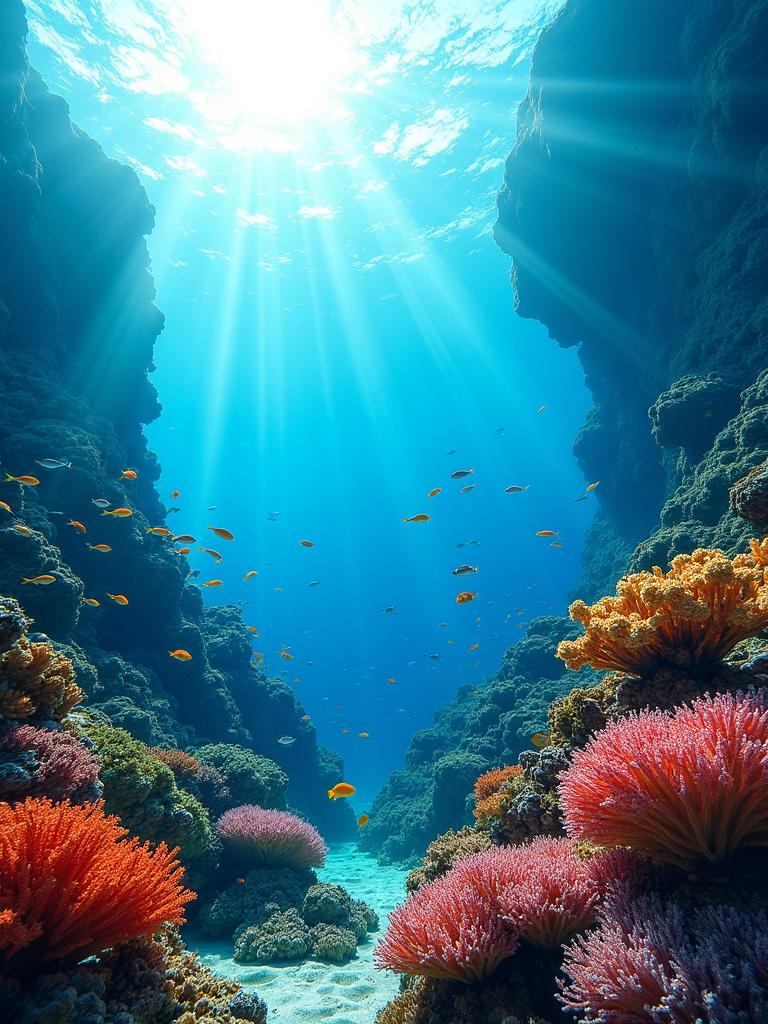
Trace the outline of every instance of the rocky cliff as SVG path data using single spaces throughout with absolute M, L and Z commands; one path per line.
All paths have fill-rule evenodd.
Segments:
M 50 93 L 26 59 L 24 9 L 20 0 L 0 4 L 0 467 L 8 476 L 34 476 L 39 484 L 0 483 L 0 528 L 0 593 L 18 598 L 36 625 L 72 658 L 89 705 L 149 744 L 188 746 L 210 741 L 237 742 L 277 761 L 292 777 L 290 800 L 315 819 L 330 838 L 338 838 L 353 821 L 349 808 L 328 801 L 324 791 L 342 778 L 341 759 L 316 744 L 314 729 L 285 683 L 266 678 L 252 667 L 249 635 L 237 608 L 204 608 L 200 591 L 185 579 L 189 567 L 165 537 L 145 533 L 148 527 L 164 527 L 166 513 L 154 485 L 161 471 L 141 429 L 162 411 L 148 375 L 164 318 L 156 304 L 146 239 L 154 224 L 154 210 L 133 170 L 104 155 L 103 150 L 71 121 L 66 101 Z M 103 516 L 95 498 L 132 510 L 130 517 Z M 51 585 L 24 584 L 23 577 L 55 576 Z M 192 661 L 178 662 L 167 654 L 179 647 L 191 653 Z M 72 466 L 50 469 L 39 463 L 50 458 Z M 284 733 L 297 738 L 289 749 L 276 743 Z M 87 543 L 108 545 L 110 552 L 93 551 Z M 128 604 L 115 603 L 107 594 L 127 596 Z

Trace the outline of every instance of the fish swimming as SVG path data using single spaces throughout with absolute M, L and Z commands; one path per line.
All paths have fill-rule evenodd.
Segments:
M 205 511 L 210 511 L 215 510 L 217 509 L 217 505 L 212 505 L 208 507 L 207 507 Z
M 192 660 L 192 656 L 188 651 L 181 649 L 173 651 L 169 651 L 168 654 L 173 658 L 180 661 L 187 661 Z
M 77 521 L 71 520 L 66 524 L 73 527 L 77 530 L 82 533 L 86 533 L 86 527 L 81 523 Z
M 549 734 L 544 732 L 536 732 L 531 738 L 532 743 L 539 748 L 551 745 L 551 739 Z
M 431 653 L 428 655 L 430 659 L 437 660 L 441 660 L 439 655 L 435 653 Z
M 458 451 L 455 449 L 453 449 L 445 453 L 446 456 L 449 456 L 456 453 Z
M 453 570 L 452 574 L 459 577 L 471 575 L 478 572 L 477 567 L 473 567 L 470 565 L 462 565 Z
M 528 490 L 530 485 L 523 486 L 517 485 L 512 485 L 504 489 L 505 493 L 517 493 L 522 492 Z
M 186 555 L 190 554 L 190 548 L 186 547 L 182 547 L 177 549 L 176 548 L 176 553 L 180 554 L 181 555 Z
M 27 584 L 32 584 L 46 586 L 56 582 L 56 578 L 54 575 L 41 575 L 31 578 L 21 577 L 22 581 L 22 585 Z
M 470 540 L 467 542 L 469 546 L 470 545 L 479 546 L 481 543 L 477 540 Z
M 460 489 L 460 493 L 466 493 L 470 491 L 476 487 L 476 484 L 472 484 L 463 487 Z
M 396 611 L 395 606 L 390 606 L 383 609 L 380 609 L 381 612 L 391 614 L 396 614 Z
M 361 732 L 358 734 L 359 738 L 369 738 L 369 734 L 366 732 Z
M 276 741 L 280 744 L 284 746 L 290 746 L 296 742 L 296 738 L 289 736 L 282 736 Z
M 136 471 L 129 469 L 122 472 L 120 479 L 125 478 L 131 480 L 136 480 L 138 475 Z
M 419 514 L 415 516 L 410 518 L 404 518 L 402 522 L 406 522 L 424 523 L 430 520 L 431 516 L 424 514 Z
M 103 508 L 108 508 L 111 503 L 106 499 L 101 498 L 97 499 L 92 499 L 92 503 L 98 507 Z
M 55 459 L 46 458 L 41 460 L 35 460 L 36 463 L 47 469 L 66 468 L 71 468 L 72 463 L 70 462 L 66 463 Z
M 207 525 L 207 529 L 212 531 L 218 538 L 229 540 L 229 541 L 234 540 L 234 535 L 228 530 L 221 528 L 215 528 Z
M 587 494 L 585 494 L 581 496 L 573 499 L 574 502 L 580 502 L 586 500 L 587 496 Z
M 38 478 L 30 475 L 24 475 L 16 477 L 6 473 L 6 478 L 5 482 L 18 482 L 23 485 L 30 486 L 37 486 L 40 482 Z
M 594 490 L 598 485 L 600 482 L 599 480 L 594 483 L 590 485 L 586 488 L 585 494 L 587 494 Z
M 11 514 L 13 514 L 13 510 L 12 509 L 7 503 L 0 501 L 0 507 L 2 508 Z
M 474 467 L 469 470 L 458 470 L 451 474 L 451 479 L 457 480 L 465 478 L 465 477 L 474 473 Z
M 201 571 L 199 570 L 192 570 L 186 575 L 185 579 L 196 579 L 200 575 Z
M 536 536 L 546 537 L 555 536 L 559 536 L 559 533 L 557 531 L 547 530 L 544 530 L 536 532 Z
M 101 603 L 97 600 L 92 598 L 87 598 L 83 597 L 82 599 L 83 603 L 89 606 L 95 607 L 99 607 Z
M 130 516 L 133 514 L 131 509 L 122 507 L 112 510 L 108 510 L 101 513 L 102 516 L 114 516 L 118 518 L 125 518 Z
M 561 548 L 563 547 L 563 543 L 558 541 L 559 542 L 553 542 L 549 545 L 552 547 Z
M 249 631 L 251 631 L 255 636 L 259 636 L 259 634 L 255 627 L 251 625 L 247 627 Z
M 357 823 L 359 827 L 363 827 L 367 824 L 369 820 L 369 816 L 366 814 L 362 814 L 358 819 Z
M 107 596 L 121 606 L 125 606 L 129 604 L 128 599 L 123 595 L 114 595 L 107 592 Z
M 476 593 L 467 592 L 463 592 L 456 596 L 456 603 L 466 603 L 471 601 L 479 595 Z
M 307 540 L 302 540 L 301 539 L 300 544 L 305 547 L 310 548 L 314 546 L 314 542 Z
M 181 491 L 177 490 L 173 492 L 169 492 L 169 496 L 173 499 L 177 499 L 180 495 L 180 492 Z
M 537 410 L 537 415 L 542 413 L 547 407 L 547 404 L 546 404 L 542 406 Z
M 198 550 L 202 551 L 210 555 L 215 558 L 217 562 L 223 561 L 221 554 L 213 549 L 210 549 L 198 546 Z
M 182 510 L 178 507 L 172 507 L 166 510 L 168 514 L 174 513 L 178 513 Z
M 316 580 L 309 583 L 308 582 L 308 587 L 314 587 L 318 585 L 320 585 L 321 581 L 320 580 Z
M 258 571 L 254 570 L 247 572 L 246 574 L 243 578 L 243 582 L 244 581 L 258 574 Z
M 27 526 L 23 524 L 13 524 L 11 527 L 14 531 L 23 536 L 30 537 L 33 535 L 33 531 Z
M 475 650 L 479 648 L 479 643 L 477 643 L 472 646 L 469 649 L 470 652 Z
M 94 545 L 88 544 L 87 546 L 89 550 L 97 551 L 103 553 L 109 552 L 112 550 L 111 546 L 104 544 L 100 544 Z
M 356 788 L 350 784 L 344 783 L 339 783 L 329 790 L 327 792 L 330 799 L 334 800 L 351 796 L 356 792 Z
M 427 498 L 431 498 L 435 496 L 440 493 L 441 493 L 441 488 L 434 488 L 428 493 Z
M 196 543 L 196 538 L 191 535 L 187 534 L 182 534 L 174 536 L 174 542 L 178 543 L 187 544 L 191 544 Z
M 390 678 L 386 680 L 388 684 L 395 684 L 396 681 L 395 678 Z
M 304 721 L 309 721 L 311 720 L 311 716 L 309 715 L 305 715 L 299 720 Z
M 166 536 L 172 537 L 173 536 L 170 530 L 164 527 L 156 527 L 152 528 L 148 528 L 144 531 L 148 534 L 165 537 Z
M 223 581 L 216 579 L 203 583 L 202 587 L 210 587 L 214 588 L 223 585 Z

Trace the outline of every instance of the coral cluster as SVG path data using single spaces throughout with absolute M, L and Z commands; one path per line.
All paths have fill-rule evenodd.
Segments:
M 507 783 L 501 817 L 491 823 L 491 834 L 495 843 L 520 843 L 539 835 L 563 835 L 562 819 L 558 799 L 558 775 L 569 765 L 569 752 L 565 749 L 549 746 L 537 751 L 525 751 L 521 753 L 519 761 L 522 772 Z
M 667 574 L 659 568 L 623 577 L 616 586 L 616 597 L 606 597 L 590 607 L 578 600 L 570 606 L 571 617 L 585 626 L 584 637 L 560 642 L 557 653 L 570 669 L 577 670 L 587 664 L 596 669 L 613 669 L 640 676 L 650 676 L 663 667 L 706 667 L 719 661 L 741 640 L 756 635 L 768 626 L 768 541 L 750 541 L 751 553 L 729 558 L 720 550 L 696 549 L 692 555 L 676 555 Z
M 296 816 L 287 812 L 265 809 L 251 805 L 245 805 L 228 810 L 216 823 L 216 833 L 229 851 L 238 857 L 251 863 L 266 866 L 280 866 L 298 869 L 320 867 L 324 864 L 328 849 L 316 829 Z
M 426 882 L 430 882 L 447 873 L 459 859 L 489 848 L 491 844 L 490 833 L 466 826 L 457 832 L 450 830 L 431 842 L 427 848 L 426 854 L 421 865 L 410 872 L 406 880 L 406 891 L 413 892 Z
M 504 785 L 522 774 L 522 768 L 518 765 L 514 765 L 492 770 L 478 777 L 474 787 L 474 792 L 476 803 L 473 813 L 480 827 L 489 827 L 491 822 L 500 819 L 507 807 L 509 790 Z
M 27 797 L 47 796 L 53 801 L 68 799 L 73 803 L 94 802 L 100 798 L 103 788 L 98 776 L 100 765 L 98 757 L 75 736 L 58 728 L 39 728 L 29 725 L 11 725 L 0 728 L 0 799 L 12 803 Z
M 284 807 L 284 798 L 288 783 L 288 777 L 275 762 L 236 744 L 220 743 L 203 745 L 194 755 L 200 764 L 212 766 L 220 773 L 235 805 L 254 804 L 264 807 L 280 809 Z

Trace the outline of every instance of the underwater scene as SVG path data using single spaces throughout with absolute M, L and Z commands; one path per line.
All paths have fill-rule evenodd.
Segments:
M 768 1024 L 768 0 L 0 0 L 0 1022 L 13 1024 Z

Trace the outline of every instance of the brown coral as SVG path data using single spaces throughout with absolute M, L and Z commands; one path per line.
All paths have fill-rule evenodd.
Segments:
M 646 678 L 665 666 L 707 668 L 720 660 L 740 641 L 768 628 L 768 539 L 750 542 L 751 552 L 730 559 L 720 550 L 696 549 L 692 555 L 680 554 L 672 560 L 670 572 L 664 574 L 660 568 L 623 577 L 616 586 L 617 597 L 607 597 L 589 607 L 581 600 L 570 605 L 571 618 L 584 624 L 586 635 L 574 641 L 561 641 L 556 654 L 565 661 L 568 668 L 577 670 L 588 664 L 597 669 L 617 670 Z
M 591 735 L 605 727 L 608 719 L 607 714 L 616 699 L 616 695 L 623 678 L 619 674 L 610 673 L 598 685 L 591 687 L 576 687 L 565 696 L 556 699 L 550 707 L 548 715 L 550 740 L 554 746 L 582 746 L 587 742 Z
M 191 755 L 180 749 L 165 749 L 157 747 L 149 747 L 147 752 L 168 766 L 172 771 L 177 782 L 183 783 L 197 778 L 201 767 L 200 763 Z
M 82 692 L 76 684 L 72 663 L 48 643 L 32 643 L 24 635 L 0 659 L 0 718 L 12 720 L 26 718 L 38 713 L 57 720 L 63 719 L 82 698 Z
M 509 789 L 506 784 L 523 773 L 519 764 L 491 770 L 480 777 L 475 784 L 474 789 L 476 800 L 476 807 L 472 810 L 480 828 L 488 828 L 492 822 L 499 819 L 507 808 L 510 797 Z
M 491 844 L 490 833 L 465 826 L 458 832 L 450 830 L 430 843 L 421 866 L 410 872 L 406 881 L 406 891 L 413 892 L 425 883 L 434 881 L 448 872 L 459 859 L 488 849 Z

